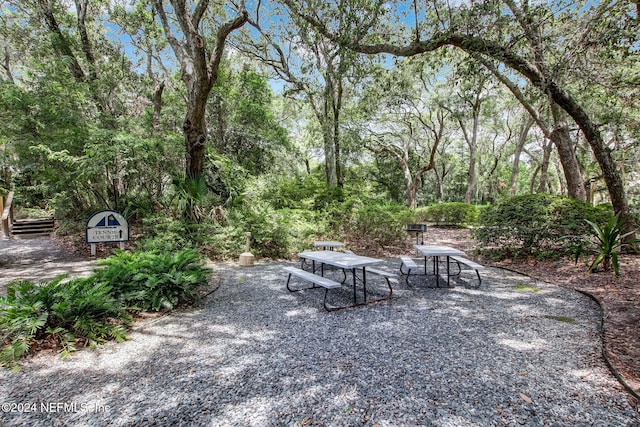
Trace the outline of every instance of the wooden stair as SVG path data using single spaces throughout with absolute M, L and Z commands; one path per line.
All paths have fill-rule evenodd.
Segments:
M 55 221 L 53 217 L 46 218 L 15 219 L 12 224 L 11 233 L 15 238 L 28 238 L 48 236 L 52 233 L 54 229 Z

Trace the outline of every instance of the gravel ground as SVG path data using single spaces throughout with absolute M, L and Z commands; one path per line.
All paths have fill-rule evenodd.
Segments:
M 68 274 L 73 277 L 85 277 L 91 274 L 96 264 L 95 260 L 90 258 L 80 258 L 76 256 L 72 257 L 52 239 L 48 237 L 40 237 L 29 239 L 0 239 L 0 295 L 6 295 L 6 285 L 17 279 L 26 279 L 36 281 L 50 280 L 62 274 Z
M 221 286 L 196 309 L 178 312 L 137 325 L 125 343 L 110 343 L 101 348 L 82 350 L 62 361 L 56 354 L 40 354 L 28 360 L 19 372 L 0 371 L 0 425 L 85 426 L 307 426 L 640 426 L 638 410 L 607 368 L 601 356 L 600 311 L 596 304 L 581 294 L 498 269 L 483 270 L 483 286 L 478 290 L 467 288 L 458 280 L 455 288 L 439 289 L 396 284 L 391 301 L 328 313 L 322 307 L 322 290 L 287 292 L 281 267 L 294 264 L 270 262 L 242 269 L 232 264 L 215 264 Z M 346 288 L 344 295 L 336 294 L 333 301 L 351 296 Z M 368 281 L 382 292 L 384 283 Z M 397 261 L 388 259 L 387 266 L 397 269 Z M 465 273 L 464 278 L 475 279 L 474 273 Z

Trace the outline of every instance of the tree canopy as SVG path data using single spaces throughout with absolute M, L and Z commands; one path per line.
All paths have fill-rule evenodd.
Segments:
M 334 196 L 357 188 L 379 194 L 384 199 L 414 207 L 439 201 L 491 203 L 504 197 L 533 192 L 563 193 L 573 198 L 610 201 L 617 212 L 628 216 L 638 206 L 639 71 L 638 9 L 636 3 L 490 1 L 453 4 L 445 2 L 283 0 L 251 2 L 148 0 L 131 5 L 127 1 L 71 0 L 7 1 L 3 2 L 0 24 L 2 45 L 0 75 L 1 155 L 5 188 L 12 179 L 23 188 L 25 202 L 54 208 L 63 215 L 79 214 L 105 205 L 135 212 L 178 208 L 177 199 L 189 198 L 187 205 L 236 206 L 257 188 L 292 177 L 301 180 L 320 174 Z

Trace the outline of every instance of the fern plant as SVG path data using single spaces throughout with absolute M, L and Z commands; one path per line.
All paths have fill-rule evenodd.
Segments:
M 618 253 L 623 247 L 632 245 L 640 241 L 640 239 L 633 239 L 629 243 L 624 240 L 636 231 L 623 233 L 627 221 L 618 213 L 602 226 L 599 225 L 589 220 L 584 220 L 593 228 L 593 235 L 596 240 L 594 251 L 595 257 L 589 268 L 589 272 L 594 272 L 601 263 L 604 271 L 609 271 L 612 266 L 616 276 L 620 276 L 619 266 Z
M 111 296 L 109 287 L 95 282 L 92 278 L 72 280 L 68 282 L 62 282 L 67 277 L 62 275 L 49 282 L 38 284 L 28 281 L 17 281 L 10 284 L 7 289 L 7 296 L 0 298 L 0 365 L 13 365 L 40 340 L 47 338 L 61 348 L 63 357 L 75 350 L 77 342 L 92 346 L 110 339 L 125 340 L 125 326 L 132 320 L 121 308 L 117 300 Z
M 96 271 L 96 280 L 106 284 L 112 288 L 112 292 L 115 297 L 121 300 L 126 308 L 133 311 L 148 310 L 158 311 L 169 310 L 182 303 L 194 303 L 199 299 L 198 288 L 207 283 L 211 271 L 204 267 L 201 257 L 193 250 L 183 250 L 173 253 L 137 252 L 128 252 L 120 251 L 114 256 L 100 262 L 105 268 Z

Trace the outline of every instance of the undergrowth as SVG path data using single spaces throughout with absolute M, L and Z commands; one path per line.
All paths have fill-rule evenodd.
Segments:
M 16 366 L 22 356 L 41 347 L 59 348 L 63 357 L 76 350 L 78 346 L 95 346 L 110 340 L 122 341 L 126 339 L 126 330 L 132 320 L 130 312 L 170 310 L 179 305 L 192 304 L 198 300 L 198 288 L 206 283 L 211 271 L 204 267 L 201 257 L 194 250 L 183 250 L 173 253 L 137 252 L 121 252 L 98 263 L 105 268 L 97 269 L 91 277 L 66 281 L 66 275 L 59 276 L 51 281 L 38 284 L 23 280 L 15 281 L 8 285 L 6 297 L 0 297 L 0 366 Z
M 13 365 L 24 355 L 41 342 L 46 341 L 62 349 L 63 357 L 75 350 L 78 344 L 94 346 L 109 340 L 123 341 L 126 337 L 124 327 L 130 323 L 131 318 L 112 295 L 110 286 L 96 281 L 92 278 L 76 279 L 66 282 L 62 281 L 67 277 L 63 275 L 47 283 L 38 284 L 28 281 L 17 281 L 10 284 L 7 289 L 7 296 L 0 298 L 0 336 L 2 343 L 0 354 L 0 365 Z

